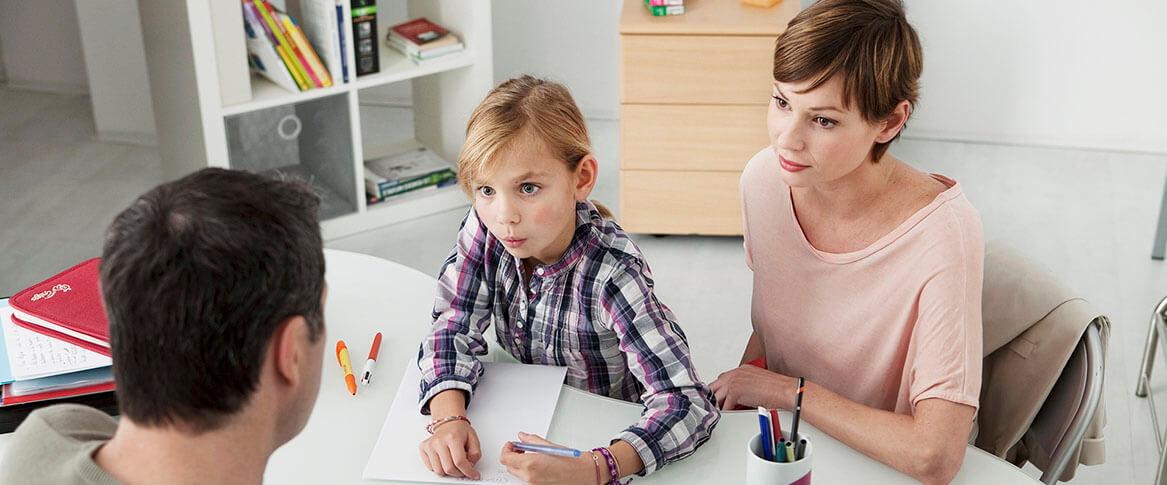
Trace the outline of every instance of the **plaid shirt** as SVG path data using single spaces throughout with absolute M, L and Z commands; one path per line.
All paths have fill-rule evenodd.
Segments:
M 602 218 L 590 202 L 578 202 L 577 225 L 572 242 L 559 263 L 536 266 L 529 282 L 522 281 L 521 261 L 510 255 L 471 210 L 463 222 L 454 248 L 441 269 L 432 332 L 421 345 L 418 364 L 422 374 L 420 401 L 423 413 L 428 413 L 428 401 L 439 392 L 457 388 L 471 394 L 483 369 L 477 357 L 488 351 L 483 333 L 493 318 L 496 337 L 501 346 L 521 362 L 567 367 L 566 384 L 594 393 L 645 405 L 639 420 L 612 438 L 625 440 L 638 451 L 647 473 L 692 454 L 709 436 L 720 417 L 712 392 L 699 379 L 691 364 L 689 346 L 671 311 L 654 297 L 652 275 L 638 248 L 615 222 Z

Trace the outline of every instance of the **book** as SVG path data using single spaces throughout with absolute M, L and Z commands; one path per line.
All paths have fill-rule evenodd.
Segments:
M 407 54 L 416 55 L 420 53 L 436 49 L 447 48 L 461 43 L 457 36 L 440 26 L 431 22 L 424 17 L 392 26 L 387 35 L 387 39 L 394 39 L 406 48 Z
M 684 5 L 684 0 L 650 0 L 650 6 L 680 6 Z
M 306 62 L 306 67 L 311 75 L 313 75 L 319 87 L 330 87 L 333 83 L 331 77 L 321 61 L 299 27 L 296 24 L 293 18 L 280 12 L 278 15 L 284 27 L 296 49 L 301 55 L 301 59 Z
M 245 21 L 244 25 L 246 36 L 246 48 L 250 64 L 253 70 L 278 85 L 293 92 L 297 92 L 301 89 L 299 84 L 289 71 L 287 67 L 272 41 L 264 29 L 253 8 L 244 4 L 243 12 Z
M 380 199 L 456 179 L 456 173 L 448 162 L 424 147 L 419 147 L 412 150 L 365 161 L 364 177 L 368 196 Z
M 99 284 L 99 269 L 100 258 L 92 258 L 17 293 L 10 298 L 9 304 L 13 308 L 12 322 L 19 326 L 78 346 L 106 356 L 110 355 L 108 321 L 104 310 Z
M 463 51 L 465 46 L 460 42 L 453 44 L 449 44 L 442 47 L 428 49 L 420 52 L 416 47 L 410 45 L 400 37 L 391 34 L 386 36 L 386 44 L 405 55 L 416 63 L 420 63 L 424 61 L 450 54 Z
M 303 91 L 311 88 L 307 79 L 300 73 L 287 49 L 280 43 L 275 31 L 272 30 L 272 24 L 267 21 L 264 13 L 266 9 L 262 6 L 262 2 L 258 5 L 252 0 L 244 0 L 245 13 L 250 11 L 250 17 L 255 19 L 260 28 L 254 29 L 257 36 L 261 30 L 267 37 L 269 42 L 279 58 L 281 63 L 295 82 L 298 91 Z M 265 66 L 268 71 L 275 71 L 270 62 Z
M 286 26 L 284 19 L 286 15 L 282 12 L 274 8 L 268 0 L 262 0 L 263 4 L 275 25 L 273 32 L 277 30 L 281 33 L 283 41 L 286 43 L 286 48 L 295 62 L 302 75 L 308 80 L 313 87 L 324 87 L 322 79 L 316 73 L 309 62 L 308 57 L 301 46 L 296 43 L 291 32 Z
M 37 401 L 7 406 L 0 406 L 0 433 L 9 433 L 15 430 L 32 411 L 50 405 L 65 402 L 80 404 L 96 408 L 112 416 L 119 414 L 115 391 L 106 391 L 92 394 L 79 395 L 50 401 Z
M 300 27 L 308 42 L 313 48 L 334 83 L 347 82 L 347 75 L 344 71 L 345 65 L 343 18 L 343 6 L 339 0 L 301 0 L 301 12 Z
M 351 0 L 351 24 L 356 63 L 356 73 L 358 77 L 379 72 L 379 53 L 378 49 L 376 19 L 377 8 L 374 0 Z
M 18 326 L 12 320 L 13 309 L 8 305 L 8 299 L 2 299 L 0 303 L 0 384 L 33 379 L 109 366 L 113 363 L 109 357 L 86 349 Z
M 679 15 L 684 14 L 685 10 L 684 5 L 658 6 L 653 5 L 651 0 L 643 0 L 646 7 L 653 16 L 662 16 Z
M 9 406 L 19 404 L 60 399 L 115 390 L 115 384 L 111 365 L 99 368 L 82 371 L 8 383 L 0 387 L 0 406 Z
M 254 5 L 260 16 L 268 27 L 268 31 L 273 35 L 280 49 L 284 51 L 283 57 L 290 71 L 302 82 L 301 89 L 306 90 L 311 89 L 315 84 L 313 80 L 300 60 L 292 45 L 286 36 L 280 22 L 275 17 L 275 10 L 271 8 L 270 3 L 263 0 L 253 0 L 249 2 Z

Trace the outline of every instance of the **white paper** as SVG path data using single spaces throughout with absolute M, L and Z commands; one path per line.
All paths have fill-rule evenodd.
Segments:
M 519 431 L 546 437 L 566 373 L 566 367 L 483 362 L 485 371 L 471 400 L 467 415 L 480 439 L 482 456 L 476 466 L 481 475 L 481 481 L 437 476 L 425 466 L 417 450 L 418 444 L 430 436 L 424 429 L 432 417 L 420 414 L 418 405 L 420 374 L 414 357 L 409 363 L 363 474 L 364 479 L 375 479 L 420 482 L 478 484 L 522 484 L 521 480 L 509 474 L 499 460 L 502 448 L 506 441 L 516 440 Z
M 13 379 L 23 380 L 90 369 L 112 365 L 111 359 L 103 355 L 57 339 L 19 327 L 11 321 L 12 308 L 3 306 L 0 310 L 0 327 L 2 327 Z

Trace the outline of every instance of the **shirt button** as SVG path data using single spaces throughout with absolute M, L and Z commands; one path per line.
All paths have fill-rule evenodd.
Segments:
M 536 271 L 537 274 L 541 276 L 544 275 L 545 270 L 542 268 L 538 268 Z
M 521 321 L 517 321 L 516 326 L 520 328 L 523 328 L 524 325 L 522 321 L 520 320 Z
M 513 340 L 516 345 L 521 343 L 521 341 L 520 337 L 516 336 Z

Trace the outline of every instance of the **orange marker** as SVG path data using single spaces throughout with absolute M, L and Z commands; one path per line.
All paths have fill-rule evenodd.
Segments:
M 382 335 L 379 331 L 375 336 L 375 337 L 362 373 L 361 384 L 368 385 L 371 379 L 371 375 L 377 359 L 382 336 Z
M 338 360 L 345 374 L 345 379 L 349 392 L 354 396 L 356 392 L 356 383 L 347 348 L 343 340 L 338 341 L 336 348 Z

